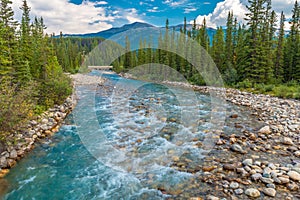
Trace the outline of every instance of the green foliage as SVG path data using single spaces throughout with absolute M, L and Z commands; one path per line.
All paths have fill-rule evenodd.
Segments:
M 13 84 L 11 79 L 5 79 L 1 78 L 0 81 L 0 106 L 1 110 L 0 115 L 0 137 L 8 133 L 13 129 L 16 129 L 24 126 L 24 122 L 33 115 L 33 111 L 35 102 L 31 92 L 35 86 L 34 83 L 27 84 L 27 87 L 20 87 L 15 84 Z
M 45 25 L 44 27 L 43 18 L 35 18 L 34 22 L 30 25 L 30 9 L 27 4 L 27 0 L 23 0 L 23 5 L 21 9 L 23 12 L 21 24 L 19 28 L 13 17 L 14 13 L 11 7 L 12 2 L 9 0 L 1 0 L 0 3 L 0 110 L 0 138 L 4 138 L 5 134 L 17 129 L 22 128 L 27 120 L 28 120 L 36 114 L 39 114 L 55 104 L 61 104 L 70 93 L 71 95 L 72 89 L 69 78 L 65 76 L 54 52 L 52 43 L 44 33 Z
M 62 74 L 61 76 L 55 78 L 51 78 L 44 81 L 39 85 L 38 101 L 38 105 L 42 106 L 38 108 L 43 108 L 43 107 L 47 109 L 54 106 L 56 104 L 58 105 L 63 103 L 66 98 L 70 95 L 72 94 L 71 81 L 66 75 Z

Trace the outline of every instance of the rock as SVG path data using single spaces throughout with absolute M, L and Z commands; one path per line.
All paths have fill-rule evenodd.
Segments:
M 8 164 L 6 159 L 3 155 L 0 159 L 0 168 L 6 168 Z
M 233 114 L 229 116 L 231 117 L 230 118 L 236 119 L 237 117 L 238 119 L 238 114 Z
M 14 148 L 10 153 L 10 158 L 12 159 L 16 159 L 18 157 L 17 152 Z
M 300 151 L 295 151 L 294 154 L 296 157 L 300 157 Z
M 207 200 L 220 200 L 220 198 L 210 195 L 208 197 L 207 195 Z
M 243 194 L 244 190 L 243 192 L 243 189 L 237 189 L 233 191 L 235 192 L 234 193 L 237 195 L 239 195 Z
M 0 182 L 2 179 L 1 178 L 3 178 L 9 173 L 9 169 L 1 169 L 3 170 L 0 169 Z M 1 193 L 0 196 L 1 198 Z M 0 185 L 1 187 L 1 183 Z
M 276 195 L 276 190 L 272 188 L 264 188 L 263 191 L 264 194 L 271 197 L 275 197 Z
M 260 179 L 263 183 L 268 184 L 272 184 L 274 181 L 270 178 L 261 177 Z
M 237 167 L 233 164 L 224 164 L 223 167 L 224 170 L 234 171 L 236 168 Z
M 246 159 L 242 162 L 243 164 L 243 165 L 247 166 L 251 166 L 253 164 L 253 160 L 251 159 Z
M 287 183 L 287 188 L 291 191 L 298 191 L 299 190 L 299 186 L 297 184 L 293 183 L 289 183 L 288 185 Z
M 282 144 L 289 145 L 293 145 L 294 144 L 291 138 L 287 137 L 284 137 L 282 140 Z
M 270 128 L 270 126 L 265 126 L 261 128 L 258 132 L 258 133 L 263 134 L 271 134 L 272 132 Z
M 246 152 L 241 146 L 237 144 L 233 144 L 230 148 L 232 151 L 237 152 L 243 154 L 247 153 Z
M 278 179 L 279 179 L 281 184 L 284 184 L 289 183 L 290 179 L 289 181 L 289 178 L 282 177 L 278 177 Z
M 42 122 L 42 124 L 47 124 L 48 123 L 48 119 L 43 119 Z
M 202 169 L 204 172 L 208 172 L 212 171 L 218 167 L 216 166 L 203 166 Z
M 297 181 L 300 181 L 300 174 L 299 173 L 294 171 L 291 171 L 286 174 L 290 177 L 290 179 Z
M 262 177 L 263 176 L 259 173 L 257 173 L 252 175 L 251 174 L 251 179 L 255 181 L 257 181 L 261 179 Z
M 275 189 L 277 187 L 273 184 L 267 184 L 266 186 L 267 188 L 271 188 Z
M 40 128 L 44 131 L 48 130 L 48 126 L 45 124 L 41 125 Z
M 232 182 L 229 187 L 232 189 L 236 189 L 239 188 L 239 183 L 235 182 Z
M 245 193 L 246 195 L 254 198 L 260 197 L 260 193 L 257 189 L 253 188 L 250 188 L 246 190 Z

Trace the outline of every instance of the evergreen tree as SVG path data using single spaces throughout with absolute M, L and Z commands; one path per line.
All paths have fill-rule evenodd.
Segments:
M 16 42 L 15 31 L 17 26 L 17 22 L 13 19 L 14 13 L 11 7 L 12 1 L 8 0 L 1 0 L 0 3 L 0 33 L 1 49 L 0 51 L 4 53 L 0 55 L 1 58 L 0 75 L 7 75 L 12 73 L 14 69 L 13 68 L 13 63 L 14 57 L 13 53 L 16 48 Z
M 233 12 L 229 12 L 228 14 L 226 28 L 226 38 L 225 51 L 225 55 L 227 60 L 226 62 L 226 66 L 223 68 L 227 68 L 232 67 L 233 59 L 233 24 Z M 223 71 L 224 73 L 224 70 Z
M 285 32 L 284 27 L 285 17 L 283 12 L 281 12 L 280 22 L 280 26 L 278 39 L 277 44 L 275 61 L 274 68 L 274 75 L 276 79 L 279 83 L 283 81 L 284 73 L 283 69 L 284 65 L 284 40 Z
M 223 73 L 225 70 L 224 66 L 225 58 L 227 61 L 228 57 L 225 56 L 226 52 L 225 50 L 224 52 L 224 46 L 226 50 L 224 39 L 224 33 L 222 28 L 218 26 L 217 31 L 213 38 L 213 42 L 212 49 L 211 54 L 212 52 L 212 57 L 216 65 L 221 73 Z
M 285 81 L 298 80 L 300 80 L 300 51 L 300 37 L 299 33 L 300 13 L 300 7 L 297 1 L 296 0 L 293 10 L 293 15 L 291 21 L 290 20 L 291 25 L 291 29 L 289 35 L 287 39 L 287 42 L 285 50 L 285 67 L 284 71 L 285 75 Z

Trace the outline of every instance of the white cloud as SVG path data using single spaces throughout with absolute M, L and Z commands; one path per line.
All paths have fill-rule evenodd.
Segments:
M 163 3 L 168 5 L 173 8 L 184 6 L 186 6 L 186 5 L 188 1 L 189 0 L 180 0 L 176 1 L 172 0 L 165 0 Z
M 38 16 L 38 17 L 43 16 L 47 28 L 46 32 L 50 33 L 54 33 L 58 34 L 61 30 L 64 33 L 85 33 L 96 32 L 107 29 L 112 28 L 111 24 L 116 18 L 108 14 L 106 8 L 102 7 L 108 3 L 104 1 L 92 2 L 85 0 L 79 5 L 74 4 L 69 2 L 69 0 L 51 0 L 51 3 L 47 0 L 31 0 L 27 2 L 31 8 L 31 17 Z M 22 4 L 22 0 L 13 0 L 13 6 L 14 10 L 16 19 L 20 20 L 21 14 L 20 8 Z
M 184 11 L 184 13 L 188 14 L 188 13 L 197 11 L 197 9 L 195 8 L 185 8 Z
M 151 9 L 146 10 L 149 12 L 155 13 L 156 12 L 160 12 L 158 9 L 158 7 L 154 7 Z
M 225 26 L 228 14 L 229 11 L 233 11 L 234 17 L 238 19 L 239 22 L 244 23 L 245 13 L 249 13 L 246 7 L 248 1 L 246 0 L 225 0 L 223 1 L 218 3 L 216 7 L 213 12 L 207 15 L 201 15 L 196 18 L 196 22 L 199 24 L 202 24 L 204 17 L 206 20 L 207 26 L 210 27 L 216 28 L 218 26 Z M 293 7 L 294 3 L 294 0 L 273 0 L 272 3 L 273 8 L 276 12 L 278 16 L 278 21 L 280 16 L 281 11 L 285 11 L 284 12 L 287 18 L 291 17 L 291 11 Z
M 225 0 L 225 1 L 218 3 L 213 13 L 206 15 L 199 16 L 195 19 L 198 24 L 202 24 L 204 17 L 206 20 L 207 26 L 210 27 L 215 28 L 218 26 L 222 26 L 226 25 L 227 16 L 229 11 L 233 11 L 234 17 L 236 17 L 239 21 L 243 22 L 245 17 L 244 15 L 247 11 L 246 6 L 239 1 L 241 0 Z
M 126 10 L 122 12 L 122 16 L 119 16 L 119 18 L 123 18 L 127 19 L 129 23 L 140 22 L 145 22 L 144 20 L 140 19 L 140 15 L 139 17 L 138 12 L 135 8 L 130 8 L 132 9 L 126 9 Z

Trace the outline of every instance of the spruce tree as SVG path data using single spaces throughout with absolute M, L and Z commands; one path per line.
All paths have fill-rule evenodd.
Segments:
M 275 60 L 274 67 L 274 75 L 276 80 L 280 83 L 283 81 L 284 73 L 283 69 L 284 65 L 284 42 L 285 32 L 284 27 L 285 17 L 283 12 L 281 12 L 280 23 L 279 35 L 278 37 Z
M 293 80 L 300 80 L 300 57 L 299 59 L 300 53 L 300 35 L 299 31 L 300 13 L 300 7 L 297 1 L 296 0 L 292 13 L 293 13 L 292 18 L 290 22 L 291 23 L 291 27 L 290 32 L 288 36 L 285 51 L 285 65 L 284 63 L 285 69 L 284 67 L 285 81 L 287 82 Z

